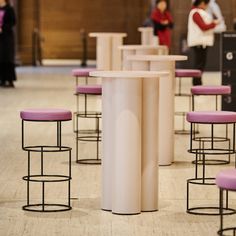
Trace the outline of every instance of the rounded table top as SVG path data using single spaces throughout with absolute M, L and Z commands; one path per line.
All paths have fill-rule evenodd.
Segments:
M 118 49 L 123 50 L 134 50 L 149 49 L 167 49 L 167 47 L 162 45 L 158 46 L 152 45 L 123 45 L 118 47 L 120 48 Z
M 169 74 L 169 72 L 165 71 L 93 71 L 95 72 L 90 72 L 90 76 L 93 77 L 110 78 L 156 78 L 162 76 L 168 76 Z
M 131 55 L 127 57 L 127 60 L 132 61 L 184 61 L 188 59 L 188 57 L 187 56 L 179 55 Z
M 126 37 L 127 35 L 127 33 L 123 33 L 111 32 L 92 32 L 94 33 L 89 33 L 89 36 L 92 37 Z
M 151 27 L 139 27 L 138 30 L 139 32 L 148 31 L 152 31 L 153 33 L 153 28 Z

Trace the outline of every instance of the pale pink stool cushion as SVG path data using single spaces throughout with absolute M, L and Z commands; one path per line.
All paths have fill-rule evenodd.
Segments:
M 28 109 L 21 111 L 20 114 L 21 119 L 25 120 L 34 121 L 63 121 L 70 120 L 72 119 L 72 115 L 71 111 L 63 109 Z
M 236 112 L 220 111 L 195 111 L 193 112 L 188 112 L 186 118 L 188 122 L 193 123 L 207 123 L 211 124 L 230 123 L 236 123 Z
M 176 69 L 175 72 L 175 77 L 183 77 L 181 78 L 188 77 L 201 77 L 202 75 L 202 74 L 201 70 L 189 69 Z
M 82 68 L 80 69 L 73 69 L 72 71 L 72 75 L 76 77 L 89 77 L 89 73 L 96 70 L 96 68 Z
M 223 86 L 193 86 L 191 89 L 191 93 L 194 95 L 227 95 L 231 94 L 231 86 L 225 86 L 221 85 Z
M 224 170 L 218 173 L 216 177 L 216 185 L 220 188 L 228 190 L 236 190 L 236 169 L 226 169 L 228 170 Z
M 76 87 L 76 93 L 83 94 L 90 94 L 101 95 L 102 93 L 102 86 L 100 85 L 80 85 Z

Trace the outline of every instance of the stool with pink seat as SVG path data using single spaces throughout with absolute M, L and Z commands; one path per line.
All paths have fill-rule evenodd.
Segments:
M 218 235 L 222 236 L 227 232 L 232 232 L 234 236 L 236 233 L 236 227 L 235 225 L 233 226 L 224 227 L 224 193 L 226 193 L 226 197 L 228 201 L 228 193 L 231 192 L 236 192 L 236 169 L 227 169 L 218 173 L 216 177 L 216 184 L 219 189 L 220 195 L 220 228 L 218 232 Z M 229 203 L 227 200 L 226 204 L 226 208 L 229 208 Z M 236 208 L 233 213 L 232 211 L 232 215 L 236 213 Z
M 200 206 L 191 206 L 192 199 L 190 195 L 190 186 L 197 186 L 208 187 L 211 185 L 215 185 L 215 178 L 207 175 L 207 171 L 206 158 L 227 155 L 225 156 L 231 155 L 236 153 L 235 146 L 235 142 L 236 112 L 216 111 L 202 111 L 204 112 L 197 111 L 187 113 L 187 120 L 190 124 L 191 128 L 190 137 L 190 147 L 188 152 L 195 155 L 195 170 L 194 177 L 187 180 L 187 213 L 199 215 L 219 215 L 219 205 L 210 206 L 206 206 L 201 203 Z M 230 132 L 229 132 L 223 137 L 218 137 L 216 130 L 221 126 L 227 124 Z M 205 131 L 204 135 L 196 132 L 196 125 L 203 126 Z M 226 212 L 223 214 L 231 214 L 233 209 L 226 209 Z M 224 140 L 229 140 L 230 145 L 225 145 Z M 198 162 L 201 158 L 201 163 Z
M 182 91 L 182 79 L 189 79 L 195 77 L 201 77 L 202 73 L 201 70 L 191 69 L 176 69 L 175 72 L 175 76 L 177 80 L 178 78 L 178 89 L 175 95 L 176 99 L 178 97 L 182 98 L 186 97 L 188 100 L 188 111 L 177 111 L 175 112 L 175 116 L 179 116 L 182 117 L 182 128 L 180 129 L 175 130 L 175 133 L 178 134 L 189 134 L 189 130 L 187 130 L 185 126 L 186 126 L 185 121 L 186 123 L 186 118 L 185 120 L 186 114 L 187 112 L 191 111 L 191 95 L 189 91 L 187 93 Z
M 71 190 L 70 185 L 71 187 L 71 152 L 72 148 L 67 146 L 62 145 L 62 122 L 70 121 L 72 118 L 72 114 L 69 110 L 61 109 L 26 109 L 20 112 L 20 116 L 22 120 L 22 149 L 28 153 L 28 168 L 27 175 L 23 177 L 27 184 L 27 203 L 22 207 L 24 211 L 43 212 L 52 212 L 67 211 L 72 209 L 71 204 L 70 192 Z M 30 122 L 47 123 L 56 123 L 56 130 L 55 145 L 35 144 L 37 145 L 26 145 L 26 139 L 25 137 L 26 133 L 25 129 L 26 123 Z M 58 154 L 68 153 L 68 170 L 66 167 L 67 174 L 56 174 L 46 171 L 46 161 L 45 163 L 46 156 L 50 153 Z M 56 183 L 61 183 L 63 182 L 68 183 L 68 193 L 66 203 L 52 203 L 46 200 L 47 193 L 46 185 Z M 35 202 L 38 200 L 32 198 L 30 191 L 33 187 L 33 184 L 37 186 L 38 185 L 34 183 L 40 183 L 42 188 L 41 197 L 41 202 Z M 33 166 L 37 154 L 39 154 L 40 160 L 40 171 L 36 172 Z M 31 159 L 34 153 L 35 158 Z

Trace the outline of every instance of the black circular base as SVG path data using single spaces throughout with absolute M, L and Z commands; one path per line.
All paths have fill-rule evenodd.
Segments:
M 75 161 L 77 162 L 75 163 L 86 165 L 101 165 L 101 159 L 80 159 Z
M 236 227 L 232 227 L 230 228 L 225 228 L 221 230 L 220 230 L 216 233 L 221 236 L 225 235 L 223 234 L 224 232 L 233 231 L 234 234 L 236 231 Z
M 209 207 L 205 206 L 207 207 L 196 207 L 187 209 L 187 211 L 185 211 L 189 214 L 198 215 L 217 216 L 220 215 L 220 207 Z M 231 208 L 224 208 L 222 209 L 226 212 L 223 212 L 223 215 L 231 215 L 236 213 L 236 210 Z M 212 210 L 216 210 L 213 212 L 209 212 L 210 211 Z M 207 211 L 208 209 L 208 212 L 206 212 L 205 213 L 205 209 Z
M 226 160 L 222 160 L 212 159 L 211 160 L 209 159 L 207 160 L 205 160 L 205 165 L 225 165 L 230 164 L 230 161 Z M 202 160 L 198 160 L 197 163 L 199 165 L 203 165 L 203 161 Z M 194 160 L 193 162 L 192 160 L 192 164 L 196 164 L 196 160 Z
M 39 212 L 46 213 L 59 212 L 68 211 L 72 209 L 72 207 L 68 205 L 60 204 L 29 204 L 31 205 L 26 205 L 21 208 L 25 211 L 35 212 Z M 57 209 L 52 209 L 54 208 L 59 208 Z M 44 206 L 44 210 L 43 208 Z M 40 209 L 37 209 L 38 208 Z

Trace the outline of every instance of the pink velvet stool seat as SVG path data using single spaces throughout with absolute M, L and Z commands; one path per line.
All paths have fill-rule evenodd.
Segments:
M 228 235 L 235 235 L 236 231 L 236 226 L 231 226 L 230 227 L 228 223 L 226 228 L 224 225 L 223 216 L 225 215 L 224 206 L 224 192 L 226 192 L 226 196 L 227 200 L 226 205 L 227 209 L 231 209 L 229 207 L 228 196 L 229 196 L 228 192 L 231 191 L 236 191 L 236 169 L 227 169 L 218 173 L 216 177 L 216 185 L 218 186 L 220 193 L 220 228 L 218 232 L 218 235 L 222 235 L 220 236 L 227 235 L 224 233 L 229 232 L 227 233 L 232 232 L 233 234 L 226 234 Z M 230 214 L 234 214 L 236 213 L 236 209 L 233 209 L 232 213 Z
M 231 88 L 230 86 L 226 86 L 220 85 L 222 86 L 193 86 L 191 89 L 191 93 L 195 95 L 227 95 L 231 94 Z
M 72 115 L 71 111 L 64 109 L 27 109 L 20 112 L 20 116 L 23 120 L 34 121 L 67 121 L 72 119 Z
M 223 123 L 221 124 L 228 123 L 232 123 L 236 122 L 236 112 L 218 111 L 196 111 L 192 112 L 188 112 L 187 115 L 187 121 L 191 123 L 201 123 L 212 124 L 216 123 L 218 124 Z
M 73 69 L 72 72 L 72 77 L 73 75 L 76 79 L 76 86 L 77 86 L 79 81 L 77 80 L 80 78 L 85 78 L 85 83 L 88 84 L 89 73 L 96 70 L 96 68 L 79 68 L 77 69 Z
M 76 93 L 83 94 L 88 94 L 101 95 L 102 93 L 102 86 L 100 85 L 80 85 L 76 87 Z
M 218 173 L 216 177 L 216 185 L 220 188 L 228 190 L 236 190 L 236 169 L 227 169 Z
M 72 75 L 76 77 L 89 77 L 89 73 L 96 70 L 96 68 L 80 68 L 78 69 L 73 69 L 72 71 Z
M 176 69 L 175 73 L 175 77 L 179 77 L 183 78 L 190 77 L 201 77 L 202 75 L 202 74 L 201 70 L 189 69 Z

